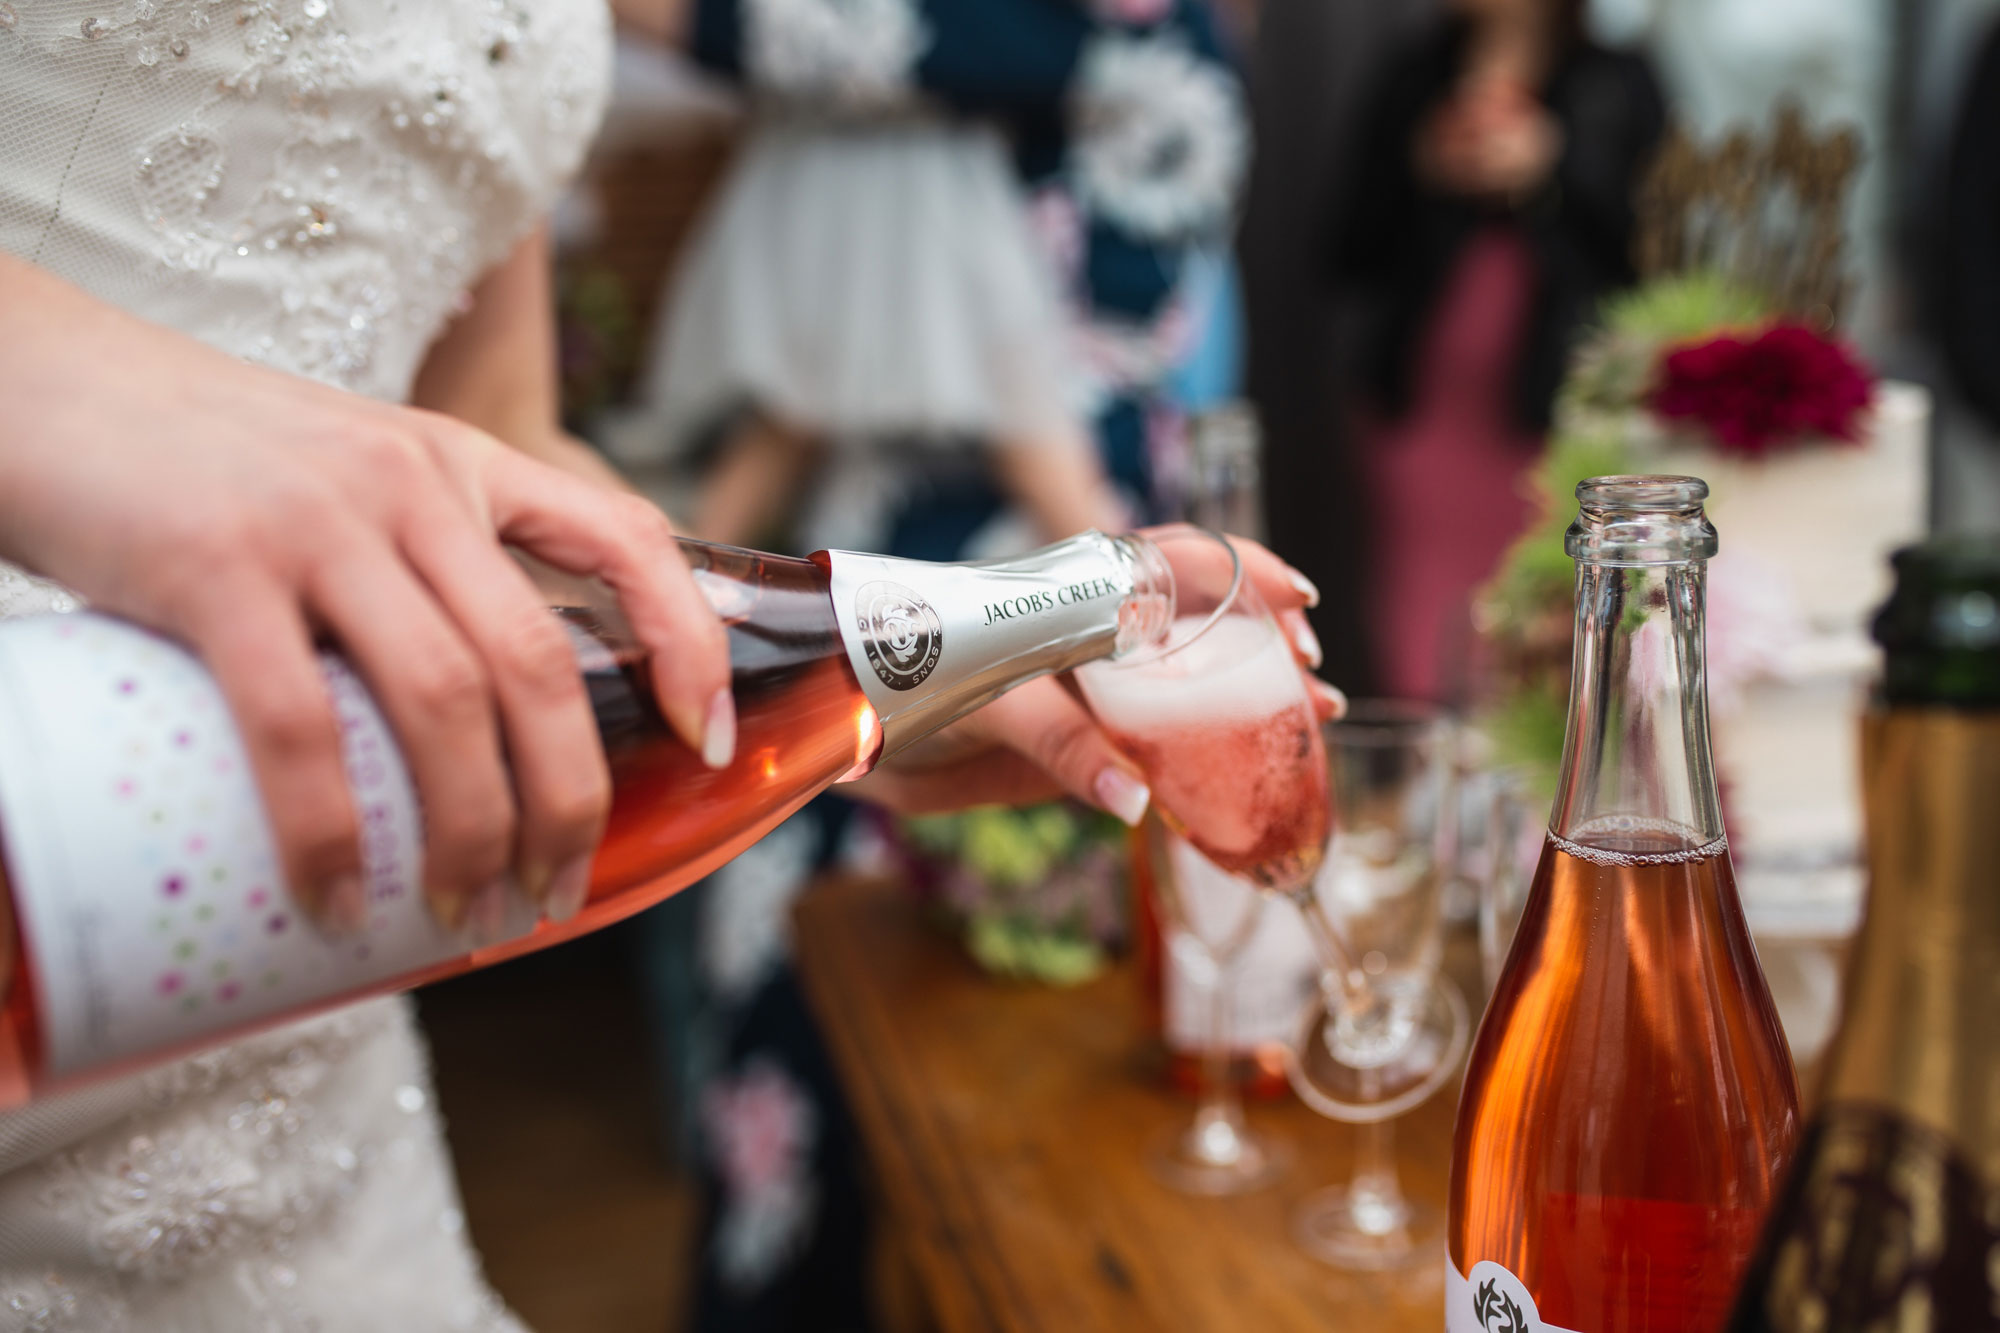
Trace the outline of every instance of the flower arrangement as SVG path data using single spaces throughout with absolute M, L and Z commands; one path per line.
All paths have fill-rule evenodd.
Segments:
M 1873 377 L 1846 348 L 1800 323 L 1778 322 L 1751 337 L 1728 334 L 1672 348 L 1660 360 L 1655 381 L 1644 401 L 1663 422 L 1701 427 L 1718 450 L 1755 457 L 1815 437 L 1854 442 L 1873 391 Z
M 1501 761 L 1544 770 L 1559 762 L 1566 708 L 1573 566 L 1562 548 L 1575 484 L 1588 476 L 1649 470 L 1659 449 L 1693 440 L 1715 455 L 1758 461 L 1817 442 L 1858 440 L 1876 383 L 1868 368 L 1838 341 L 1773 313 L 1755 292 L 1710 269 L 1659 278 L 1605 304 L 1599 326 L 1578 350 L 1561 394 L 1547 454 L 1532 478 L 1539 518 L 1515 543 L 1475 605 L 1489 697 L 1478 701 L 1486 732 Z M 1773 607 L 1754 569 L 1710 580 L 1710 695 L 1724 705 L 1780 652 L 1765 640 L 1791 632 L 1785 607 Z
M 961 932 L 970 954 L 983 968 L 1002 976 L 1057 985 L 1075 985 L 1096 976 L 1127 929 L 1127 829 L 1117 819 L 1074 803 L 1057 802 L 1020 809 L 984 807 L 958 813 L 905 818 L 894 825 L 891 839 L 909 881 Z

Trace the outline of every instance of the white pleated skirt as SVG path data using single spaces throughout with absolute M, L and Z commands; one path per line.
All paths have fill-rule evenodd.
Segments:
M 1035 438 L 1072 430 L 1079 395 L 1066 370 L 1065 325 L 1049 265 L 1030 228 L 1026 206 L 999 135 L 983 127 L 925 120 L 865 124 L 769 123 L 754 129 L 679 268 L 657 329 L 644 382 L 649 407 L 671 449 L 733 411 L 749 407 L 831 440 L 927 440 L 947 444 L 998 437 Z

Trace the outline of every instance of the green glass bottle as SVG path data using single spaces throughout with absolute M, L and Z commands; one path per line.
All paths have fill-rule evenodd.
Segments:
M 1886 656 L 1882 691 L 1863 728 L 1870 882 L 1867 913 L 1849 970 L 1846 1007 L 1804 1143 L 1741 1290 L 1728 1333 L 2000 1333 L 2000 539 L 1958 539 L 1905 550 L 1896 556 L 1897 590 L 1874 624 Z

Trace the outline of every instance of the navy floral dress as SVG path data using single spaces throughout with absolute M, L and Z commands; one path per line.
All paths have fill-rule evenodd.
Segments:
M 730 78 L 784 95 L 795 106 L 854 85 L 903 84 L 926 105 L 998 125 L 1011 144 L 1036 229 L 1062 281 L 1072 341 L 1067 353 L 1091 387 L 1090 415 L 1107 469 L 1142 517 L 1176 514 L 1186 469 L 1182 410 L 1170 386 L 1209 320 L 1194 260 L 1225 238 L 1248 154 L 1241 91 L 1201 0 L 1111 0 L 1092 7 L 1065 0 L 697 0 L 693 46 L 699 61 Z M 850 803 L 831 795 L 815 802 L 727 867 L 637 924 L 664 1051 L 681 1093 L 683 1141 L 706 1196 L 690 1327 L 700 1333 L 867 1329 L 868 1226 L 860 1146 L 835 1075 L 787 959 L 791 902 L 815 874 L 840 860 L 861 820 Z M 977 466 L 916 458 L 859 546 L 914 558 L 956 560 L 1006 518 L 1004 499 Z

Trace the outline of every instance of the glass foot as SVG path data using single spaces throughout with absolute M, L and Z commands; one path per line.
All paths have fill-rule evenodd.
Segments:
M 1217 1119 L 1176 1128 L 1156 1139 L 1147 1156 L 1148 1165 L 1154 1177 L 1169 1188 L 1184 1193 L 1203 1196 L 1220 1196 L 1251 1192 L 1273 1183 L 1289 1165 L 1291 1154 L 1287 1143 Z
M 1294 1238 L 1306 1253 L 1328 1264 L 1349 1269 L 1375 1271 L 1394 1269 L 1413 1262 L 1433 1260 L 1442 1250 L 1442 1218 L 1436 1209 L 1396 1194 L 1389 1196 L 1339 1185 L 1310 1195 L 1298 1206 L 1293 1219 Z
M 1391 1119 L 1428 1098 L 1452 1077 L 1468 1043 L 1470 1024 L 1465 1001 L 1455 985 L 1443 977 L 1434 977 L 1412 1004 L 1379 1006 L 1380 1021 L 1361 1027 L 1345 1017 L 1331 1018 L 1324 995 L 1310 1008 L 1287 1062 L 1288 1079 L 1302 1100 L 1322 1115 L 1353 1124 Z

